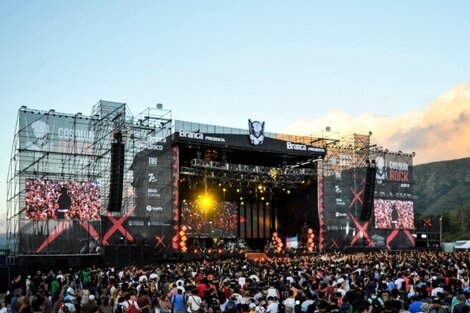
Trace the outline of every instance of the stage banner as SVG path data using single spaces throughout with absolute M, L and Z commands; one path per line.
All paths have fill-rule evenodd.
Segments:
M 172 206 L 171 197 L 172 193 L 171 174 L 171 145 L 166 141 L 153 145 L 152 149 L 146 148 L 135 154 L 131 165 L 129 169 L 132 173 L 133 179 L 131 184 L 134 188 L 136 199 L 136 206 L 132 216 L 139 217 L 148 217 L 152 221 L 158 222 L 162 224 L 168 224 L 172 219 Z
M 50 172 L 60 174 L 63 169 L 61 162 L 50 162 L 46 165 L 41 163 L 47 153 L 92 154 L 92 145 L 95 139 L 95 133 L 89 129 L 91 118 L 87 116 L 79 114 L 72 115 L 56 113 L 52 110 L 48 112 L 35 112 L 26 110 L 24 111 L 20 110 L 19 115 L 19 149 L 22 151 L 21 168 L 32 165 L 31 170 L 42 170 L 46 169 Z M 85 159 L 79 160 L 86 165 Z
M 346 170 L 337 172 L 324 178 L 324 209 L 323 213 L 324 219 L 324 248 L 332 250 L 341 249 L 349 245 L 351 241 L 356 235 L 357 229 L 355 223 L 360 215 L 362 208 L 365 179 L 365 168 L 353 168 Z
M 375 157 L 376 175 L 376 183 L 380 185 L 381 184 L 387 182 L 394 182 L 406 184 L 410 184 L 413 180 L 412 173 L 412 155 L 408 154 L 398 153 L 384 153 L 379 155 Z
M 294 155 L 305 155 L 318 156 L 325 155 L 326 151 L 325 148 L 308 145 L 299 142 L 287 141 L 269 137 L 264 137 L 263 142 L 255 146 L 250 142 L 250 138 L 248 134 L 236 134 L 214 133 L 193 132 L 181 129 L 175 132 L 175 138 L 177 141 L 188 142 L 192 142 L 196 144 L 203 144 L 223 147 L 227 146 L 249 150 L 272 152 Z
M 103 227 L 105 229 L 103 238 L 110 234 L 114 235 L 109 239 L 108 244 L 121 244 L 123 240 L 130 243 L 145 244 L 149 244 L 164 250 L 170 245 L 173 234 L 172 177 L 172 154 L 170 142 L 163 138 L 156 140 L 149 137 L 149 141 L 140 145 L 142 149 L 135 154 L 129 169 L 132 180 L 131 185 L 134 189 L 135 199 L 135 207 L 122 216 L 118 217 L 113 221 L 108 217 Z M 122 227 L 115 228 L 116 220 L 120 222 Z M 118 233 L 114 229 L 119 229 Z

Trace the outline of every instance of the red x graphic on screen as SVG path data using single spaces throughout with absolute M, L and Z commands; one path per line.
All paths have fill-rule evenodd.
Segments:
M 72 221 L 68 220 L 64 220 L 59 223 L 55 229 L 41 245 L 37 250 L 36 252 L 38 253 L 45 249 L 50 244 L 56 239 L 66 230 L 72 225 Z M 86 221 L 80 221 L 80 225 L 96 240 L 100 239 L 99 238 L 99 235 L 95 228 Z
M 363 199 L 362 201 L 361 196 L 364 191 L 364 189 L 362 189 L 358 192 L 356 192 L 352 187 L 350 188 L 354 195 L 354 197 L 350 204 L 349 208 L 351 208 L 357 200 L 361 205 L 363 205 Z
M 387 238 L 386 241 L 386 248 L 389 250 L 391 250 L 391 248 L 390 244 L 395 238 L 399 233 L 401 231 L 398 229 L 394 229 Z M 403 230 L 403 232 L 407 237 L 409 239 L 413 246 L 415 245 L 415 241 L 410 231 L 408 230 Z
M 398 234 L 399 233 L 399 229 L 394 229 L 387 238 L 386 241 L 386 246 L 388 250 L 391 250 L 391 248 L 390 244 L 393 240 Z
M 424 227 L 432 228 L 432 219 L 429 217 L 425 217 L 422 220 L 423 224 L 423 228 Z
M 135 209 L 135 207 L 129 210 L 117 220 L 114 216 L 108 214 L 107 216 L 109 219 L 113 224 L 113 225 L 106 233 L 103 237 L 102 242 L 103 245 L 108 245 L 108 239 L 117 231 L 119 231 L 122 235 L 126 237 L 128 241 L 133 241 L 134 239 L 132 235 L 123 227 L 123 224 L 127 219 L 133 212 Z
M 339 248 L 339 246 L 336 240 L 334 239 L 332 239 L 331 242 L 330 247 L 328 248 L 333 249 L 333 247 Z
M 98 240 L 99 238 L 99 234 L 94 227 L 87 222 L 88 221 L 80 221 L 81 226 L 94 238 L 92 239 Z
M 164 244 L 163 239 L 166 237 L 162 236 L 155 236 L 156 244 L 157 247 L 161 245 L 164 247 L 166 247 L 165 242 Z
M 350 214 L 351 218 L 353 221 L 357 229 L 356 235 L 355 235 L 351 241 L 350 245 L 354 245 L 361 237 L 361 235 L 365 238 L 368 243 L 368 246 L 374 246 L 374 244 L 367 232 L 367 228 L 369 223 L 369 221 L 366 222 L 362 225 L 356 220 L 352 214 Z
M 68 220 L 64 220 L 59 223 L 55 229 L 46 239 L 37 250 L 36 252 L 38 253 L 42 251 L 43 250 L 56 239 L 60 236 L 60 234 L 70 227 L 72 221 Z
M 404 232 L 408 239 L 409 239 L 413 246 L 415 245 L 415 241 L 410 231 L 408 230 L 404 230 Z

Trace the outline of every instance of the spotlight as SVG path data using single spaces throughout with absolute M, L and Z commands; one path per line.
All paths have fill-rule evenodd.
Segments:
M 199 202 L 202 209 L 206 211 L 212 208 L 215 202 L 215 201 L 212 195 L 208 193 L 206 193 L 204 194 L 199 196 Z

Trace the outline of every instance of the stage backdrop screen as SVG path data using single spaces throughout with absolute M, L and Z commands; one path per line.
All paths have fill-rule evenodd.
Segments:
M 100 188 L 96 182 L 86 182 L 68 181 L 28 179 L 25 182 L 25 201 L 24 206 L 25 216 L 29 219 L 35 220 L 58 219 L 100 220 L 100 216 L 99 211 L 101 206 L 100 195 Z
M 229 238 L 236 238 L 237 234 L 237 227 L 238 207 L 236 202 L 225 201 L 215 202 L 208 206 L 200 201 L 196 200 L 194 201 L 183 201 L 181 212 L 181 223 L 187 227 L 186 235 L 191 238 L 195 238 L 199 237 L 204 238 L 210 237 Z
M 298 237 L 296 236 L 292 236 L 294 237 L 287 237 L 286 240 L 286 249 L 290 250 L 299 248 L 298 247 Z
M 414 218 L 413 201 L 399 200 L 395 200 L 375 199 L 374 204 L 375 227 L 379 229 L 414 229 Z

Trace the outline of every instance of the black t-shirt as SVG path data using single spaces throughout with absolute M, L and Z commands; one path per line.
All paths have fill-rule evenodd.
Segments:
M 44 302 L 44 298 L 42 296 L 38 295 L 35 295 L 32 302 L 32 306 L 33 312 L 36 312 L 41 311 L 41 306 L 42 306 Z

